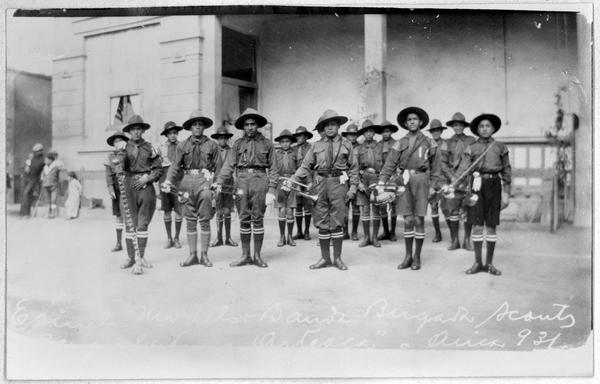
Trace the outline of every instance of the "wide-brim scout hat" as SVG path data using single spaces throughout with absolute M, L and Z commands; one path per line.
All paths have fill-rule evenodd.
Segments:
M 234 124 L 237 129 L 244 129 L 244 123 L 247 119 L 251 118 L 255 120 L 259 129 L 267 124 L 267 120 L 264 116 L 260 115 L 257 111 L 251 108 L 247 108 L 236 120 Z
M 429 121 L 429 117 L 426 111 L 420 108 L 416 107 L 407 107 L 399 112 L 397 119 L 398 124 L 403 128 L 407 130 L 406 124 L 406 120 L 409 114 L 416 114 L 422 122 L 420 129 L 424 128 L 428 125 Z
M 127 125 L 123 128 L 123 132 L 129 132 L 132 128 L 137 126 L 141 127 L 144 131 L 150 128 L 150 124 L 144 122 L 141 116 L 137 115 L 134 115 L 130 117 L 131 118 L 127 121 Z
M 221 137 L 225 137 L 227 139 L 231 138 L 233 135 L 231 132 L 230 134 L 226 127 L 222 126 L 219 126 L 214 134 L 211 135 L 212 140 L 213 139 L 217 139 Z
M 109 146 L 113 146 L 115 139 L 119 138 L 127 142 L 130 139 L 124 133 L 118 130 L 108 137 L 106 141 Z
M 344 124 L 348 121 L 347 117 L 340 115 L 334 110 L 328 109 L 319 118 L 314 130 L 318 131 L 324 128 L 327 123 L 331 121 L 336 121 L 340 126 Z
M 451 126 L 455 123 L 460 123 L 464 125 L 465 127 L 468 126 L 469 126 L 469 122 L 467 122 L 465 116 L 460 112 L 455 112 L 451 118 L 452 119 L 446 122 L 446 126 Z
M 352 123 L 347 126 L 346 131 L 341 133 L 342 136 L 345 137 L 349 134 L 354 134 L 358 136 L 358 127 L 353 123 Z
M 367 130 L 372 129 L 377 134 L 381 133 L 380 130 L 381 126 L 373 124 L 372 121 L 367 119 L 363 123 L 360 130 L 359 129 L 358 134 L 359 136 L 364 134 Z
M 201 111 L 196 110 L 191 113 L 189 118 L 183 124 L 183 129 L 187 130 L 191 130 L 191 126 L 194 122 L 198 121 L 202 122 L 206 129 L 213 125 L 213 120 L 205 116 L 201 113 Z
M 435 130 L 444 130 L 448 128 L 444 126 L 443 126 L 440 120 L 438 119 L 433 119 L 431 122 L 430 127 L 426 130 L 430 131 Z
M 472 120 L 469 126 L 471 130 L 476 136 L 480 136 L 478 132 L 478 127 L 479 123 L 483 120 L 489 120 L 494 128 L 494 134 L 500 129 L 501 125 L 501 119 L 497 115 L 484 113 L 478 116 Z
M 180 126 L 178 126 L 175 122 L 171 121 L 167 121 L 169 122 L 165 123 L 163 130 L 160 134 L 161 135 L 166 136 L 170 131 L 174 130 L 178 132 L 184 128 Z
M 385 129 L 390 129 L 392 134 L 398 131 L 399 129 L 397 126 L 386 120 L 384 120 L 380 125 L 380 131 L 382 134 Z
M 306 127 L 302 126 L 299 126 L 296 130 L 293 136 L 296 137 L 303 135 L 304 135 L 308 138 L 306 139 L 311 139 L 314 135 L 309 131 L 308 131 Z
M 288 129 L 284 129 L 280 134 L 279 136 L 274 139 L 274 141 L 278 142 L 285 138 L 289 138 L 292 142 L 296 142 L 297 141 L 293 134 Z

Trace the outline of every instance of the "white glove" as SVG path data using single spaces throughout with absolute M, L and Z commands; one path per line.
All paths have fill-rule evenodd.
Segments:
M 284 180 L 281 185 L 281 189 L 286 192 L 288 192 L 290 191 L 292 186 L 292 182 L 289 180 Z
M 209 171 L 207 169 L 203 169 L 202 172 L 204 176 L 204 178 L 208 181 L 212 180 L 213 176 L 213 174 Z
M 211 186 L 211 188 L 214 192 L 215 194 L 219 194 L 221 193 L 222 185 L 218 183 L 213 183 Z
M 407 185 L 410 179 L 410 174 L 409 170 L 405 169 L 403 172 L 402 176 L 403 178 L 403 184 L 406 185 Z
M 481 177 L 479 172 L 474 172 L 473 175 L 474 178 L 473 183 L 472 191 L 478 192 L 481 188 Z
M 267 193 L 265 199 L 266 205 L 272 205 L 275 201 L 275 195 L 271 193 Z

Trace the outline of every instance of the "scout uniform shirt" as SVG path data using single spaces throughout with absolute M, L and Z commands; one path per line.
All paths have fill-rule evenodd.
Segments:
M 188 170 L 201 170 L 205 169 L 211 172 L 215 172 L 218 155 L 218 144 L 214 141 L 203 135 L 198 139 L 191 135 L 185 140 L 179 143 L 176 148 L 174 159 L 169 168 L 167 175 L 166 180 L 172 184 L 182 176 L 183 171 Z
M 294 174 L 297 168 L 297 151 L 290 147 L 287 151 L 281 148 L 276 149 L 275 154 L 275 161 L 277 172 L 280 177 L 289 177 Z
M 356 147 L 356 152 L 358 156 L 358 162 L 360 171 L 365 171 L 371 173 L 379 173 L 383 165 L 383 145 L 373 139 L 368 141 L 366 139 L 363 143 Z
M 457 172 L 462 160 L 462 156 L 464 152 L 470 145 L 476 141 L 476 138 L 463 133 L 459 135 L 455 134 L 446 141 L 445 153 L 442 154 L 441 163 L 441 171 L 444 177 L 450 181 L 461 174 Z
M 396 145 L 397 140 L 390 138 L 388 141 L 384 140 L 380 141 L 381 146 L 382 144 L 382 149 L 383 163 L 385 164 L 386 159 L 390 149 L 392 148 L 395 143 Z
M 227 143 L 224 147 L 219 146 L 218 151 L 216 162 L 215 175 L 219 174 L 231 150 L 231 148 Z M 227 184 L 231 184 L 233 181 L 233 177 L 230 177 L 226 183 Z
M 119 158 L 118 151 L 111 151 L 108 155 L 104 163 L 106 170 L 105 174 L 106 176 L 106 182 L 109 192 L 114 190 L 115 195 L 118 196 L 120 192 L 118 185 L 117 178 L 117 164 L 120 162 Z
M 304 158 L 300 167 L 292 178 L 297 181 L 302 178 L 310 176 L 313 169 L 318 175 L 330 174 L 333 176 L 340 176 L 343 171 L 347 172 L 347 176 L 349 177 L 350 185 L 358 185 L 358 163 L 354 149 L 351 143 L 338 134 L 331 140 L 326 136 L 315 143 Z
M 439 157 L 437 151 L 437 145 L 434 140 L 426 136 L 419 130 L 415 136 L 407 134 L 395 143 L 390 150 L 385 163 L 381 171 L 380 181 L 387 182 L 391 176 L 395 174 L 396 168 L 398 168 L 402 171 L 407 170 L 423 173 L 429 172 L 431 187 L 437 187 L 439 176 Z
M 124 152 L 119 152 L 119 155 L 124 154 L 124 158 L 123 169 L 130 175 L 128 176 L 134 175 L 149 174 L 148 184 L 158 180 L 162 173 L 161 159 L 158 152 L 152 144 L 141 138 L 137 143 L 133 140 L 128 141 Z
M 296 145 L 294 148 L 296 152 L 296 169 L 298 169 L 301 165 L 304 158 L 307 154 L 311 148 L 313 146 L 307 141 L 300 145 Z M 299 180 L 301 183 L 308 184 L 312 182 L 312 178 L 311 176 L 307 177 L 307 178 Z
M 447 164 L 448 158 L 448 148 L 447 141 L 441 137 L 437 139 L 433 139 L 436 143 L 438 147 L 437 151 L 439 159 L 440 169 L 439 175 L 441 184 L 447 184 L 451 182 L 452 176 L 447 174 L 446 171 L 447 168 L 443 164 Z
M 461 166 L 458 172 L 462 173 L 487 149 L 488 145 L 491 147 L 480 161 L 473 171 L 482 174 L 500 174 L 503 191 L 510 194 L 511 188 L 511 167 L 509 159 L 509 152 L 507 146 L 503 143 L 496 141 L 491 137 L 487 139 L 479 138 L 467 148 L 462 157 L 467 161 L 461 161 Z

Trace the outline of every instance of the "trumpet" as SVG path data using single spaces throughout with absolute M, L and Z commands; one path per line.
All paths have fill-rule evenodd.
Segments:
M 278 181 L 279 182 L 288 184 L 287 188 L 294 191 L 300 195 L 309 199 L 313 201 L 314 202 L 316 202 L 318 198 L 318 195 L 312 195 L 308 193 L 303 191 L 302 188 L 308 190 L 309 186 L 302 183 L 296 181 L 290 178 L 284 177 L 280 177 Z
M 224 184 L 222 185 L 221 186 L 220 193 L 223 194 L 232 195 L 235 197 L 239 197 L 243 195 L 244 193 L 243 189 L 230 184 Z M 215 189 L 211 187 L 211 190 L 215 191 Z
M 368 188 L 371 192 L 370 197 L 370 202 L 375 205 L 386 205 L 393 202 L 397 197 L 405 192 L 405 187 L 397 185 L 396 183 L 391 183 L 389 182 L 385 184 L 379 184 L 375 183 L 368 186 Z

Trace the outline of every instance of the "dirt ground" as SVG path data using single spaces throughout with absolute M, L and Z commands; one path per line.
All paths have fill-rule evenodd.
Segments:
M 335 348 L 523 350 L 576 347 L 586 342 L 591 329 L 591 231 L 565 227 L 556 235 L 536 226 L 503 223 L 499 228 L 495 265 L 504 272 L 501 278 L 482 273 L 469 277 L 463 273 L 472 263 L 472 253 L 463 250 L 447 252 L 447 229 L 443 243 L 432 244 L 432 226 L 428 223 L 421 271 L 396 270 L 405 250 L 403 241 L 383 243 L 383 248 L 358 248 L 357 242 L 345 241 L 343 257 L 350 270 L 343 272 L 332 268 L 312 272 L 307 267 L 320 257 L 316 241 L 298 241 L 298 246 L 277 248 L 278 230 L 273 215 L 269 215 L 263 256 L 270 268 L 244 267 L 231 269 L 227 264 L 240 256 L 240 248 L 222 247 L 210 249 L 209 255 L 214 264 L 213 269 L 200 266 L 181 268 L 178 264 L 188 253 L 184 239 L 182 249 L 162 250 L 165 237 L 161 214 L 156 214 L 151 225 L 147 257 L 154 267 L 139 277 L 118 268 L 126 253 L 110 253 L 114 240 L 113 219 L 107 210 L 84 210 L 78 220 L 36 218 L 27 220 L 18 217 L 10 206 L 7 221 L 7 325 L 9 331 L 20 335 L 74 344 L 247 346 L 252 347 L 312 347 Z M 234 239 L 239 240 L 238 224 L 236 219 L 233 224 Z

